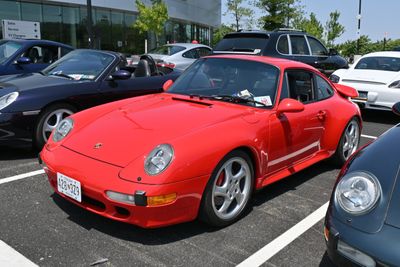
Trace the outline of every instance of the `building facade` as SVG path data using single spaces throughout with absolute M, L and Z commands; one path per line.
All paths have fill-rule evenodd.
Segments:
M 66 43 L 78 48 L 86 48 L 88 44 L 87 15 L 86 0 L 0 0 L 0 20 L 5 19 L 41 22 L 41 38 Z M 144 53 L 145 39 L 148 39 L 148 48 L 156 47 L 154 35 L 150 33 L 140 34 L 133 26 L 138 14 L 134 0 L 92 0 L 92 13 L 94 40 L 95 47 L 101 49 L 136 54 Z M 196 40 L 204 44 L 211 44 L 212 29 L 221 24 L 221 0 L 165 0 L 170 18 L 164 27 L 164 32 L 159 39 L 160 43 L 185 42 Z M 151 4 L 151 0 L 142 0 L 147 5 Z

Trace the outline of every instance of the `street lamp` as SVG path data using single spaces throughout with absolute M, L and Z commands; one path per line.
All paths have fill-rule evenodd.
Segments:
M 359 9 L 357 17 L 358 22 L 357 37 L 357 54 L 359 54 L 360 50 L 360 39 L 361 35 L 360 32 L 361 16 L 361 0 L 359 0 Z

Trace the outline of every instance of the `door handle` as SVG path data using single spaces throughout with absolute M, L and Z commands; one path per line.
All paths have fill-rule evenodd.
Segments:
M 321 112 L 320 110 L 317 114 L 317 118 L 322 121 L 325 120 L 326 116 L 326 111 L 321 110 Z

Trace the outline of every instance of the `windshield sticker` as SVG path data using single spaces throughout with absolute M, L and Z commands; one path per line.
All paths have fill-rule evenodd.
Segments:
M 270 96 L 268 95 L 266 96 L 260 96 L 254 97 L 254 101 L 255 100 L 264 104 L 268 106 L 272 106 L 272 102 Z M 261 104 L 257 104 L 257 106 L 261 106 Z
M 252 94 L 246 89 L 242 91 L 240 91 L 237 95 L 237 96 L 246 98 L 248 97 L 252 97 Z

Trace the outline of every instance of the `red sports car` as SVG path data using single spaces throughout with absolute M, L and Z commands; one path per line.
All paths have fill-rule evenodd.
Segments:
M 51 185 L 57 194 L 83 208 L 106 217 L 148 228 L 171 225 L 199 218 L 214 226 L 225 226 L 239 219 L 249 202 L 251 196 L 254 191 L 303 169 L 319 161 L 330 157 L 342 164 L 358 147 L 361 128 L 361 118 L 359 108 L 347 99 L 358 95 L 354 89 L 346 86 L 333 84 L 314 68 L 299 62 L 256 56 L 221 55 L 206 57 L 197 61 L 173 83 L 168 80 L 164 85 L 164 93 L 132 98 L 104 105 L 75 114 L 63 120 L 52 134 L 40 155 Z

